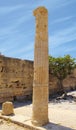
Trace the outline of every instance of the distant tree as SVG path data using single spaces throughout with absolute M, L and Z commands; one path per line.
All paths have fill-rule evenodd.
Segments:
M 56 77 L 57 77 L 58 81 L 59 79 L 59 83 L 60 85 L 59 86 L 62 93 L 64 92 L 66 95 L 66 93 L 63 86 L 63 80 L 68 76 L 66 75 L 70 75 L 76 67 L 76 59 L 75 58 L 71 58 L 71 56 L 69 55 L 65 55 L 64 57 L 60 57 L 56 58 L 51 56 L 49 56 L 49 70 L 52 75 Z

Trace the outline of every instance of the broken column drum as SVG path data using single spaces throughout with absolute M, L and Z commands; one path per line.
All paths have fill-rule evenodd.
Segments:
M 41 126 L 47 124 L 48 122 L 48 80 L 49 82 L 48 70 L 49 66 L 48 68 L 48 12 L 46 8 L 44 7 L 40 7 L 33 11 L 35 18 L 36 16 L 36 33 L 35 40 L 34 57 L 34 73 L 33 90 L 33 110 L 32 119 L 32 123 L 37 126 Z

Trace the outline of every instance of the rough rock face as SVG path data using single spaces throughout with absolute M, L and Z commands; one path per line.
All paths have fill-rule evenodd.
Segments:
M 14 113 L 13 107 L 13 103 L 11 102 L 6 102 L 2 104 L 2 115 L 10 115 Z
M 26 99 L 30 98 L 32 94 L 33 84 L 33 63 L 32 61 L 22 60 L 14 58 L 10 58 L 0 55 L 0 103 L 7 101 L 11 101 L 15 99 L 16 97 L 19 100 L 23 100 L 24 98 Z M 72 89 L 76 89 L 76 68 L 73 73 L 74 74 L 72 74 L 65 79 L 63 83 L 66 90 L 68 91 L 69 89 L 74 90 Z M 57 77 L 52 77 L 49 73 L 49 94 L 52 94 L 57 92 L 58 90 L 59 92 L 58 81 L 56 78 Z
M 76 68 L 70 76 L 69 74 L 65 80 L 64 78 L 63 85 L 65 90 L 67 91 L 72 90 L 76 90 Z M 59 83 L 57 78 L 52 76 L 49 74 L 49 92 L 50 94 L 54 94 L 58 92 L 59 92 Z
M 7 100 L 11 101 L 16 98 L 20 99 L 20 97 L 23 98 L 25 97 L 23 96 L 27 97 L 32 94 L 32 90 L 33 78 L 33 63 L 32 61 L 28 61 L 17 59 L 5 57 L 0 55 L 0 102 L 9 101 Z
M 74 90 L 76 89 L 76 69 L 75 69 L 72 74 L 67 76 L 68 77 L 64 80 L 63 84 L 65 89 L 68 91 L 69 89 Z

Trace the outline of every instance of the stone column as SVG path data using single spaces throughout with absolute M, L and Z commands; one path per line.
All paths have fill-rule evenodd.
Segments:
M 44 7 L 40 7 L 33 11 L 35 18 L 36 16 L 36 33 L 35 40 L 34 57 L 34 73 L 33 90 L 33 110 L 32 119 L 32 123 L 37 126 L 41 126 L 48 123 L 48 78 L 49 80 L 48 71 L 48 12 L 46 8 Z

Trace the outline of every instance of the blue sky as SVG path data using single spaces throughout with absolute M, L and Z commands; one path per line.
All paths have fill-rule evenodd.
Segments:
M 0 52 L 4 55 L 8 57 L 13 57 L 23 59 L 33 60 L 34 58 L 34 50 L 35 32 L 35 18 L 33 15 L 33 10 L 40 6 L 45 6 L 48 10 L 48 20 L 49 44 L 49 55 L 51 55 L 55 57 L 62 56 L 69 54 L 73 57 L 76 58 L 76 0 L 0 0 Z

